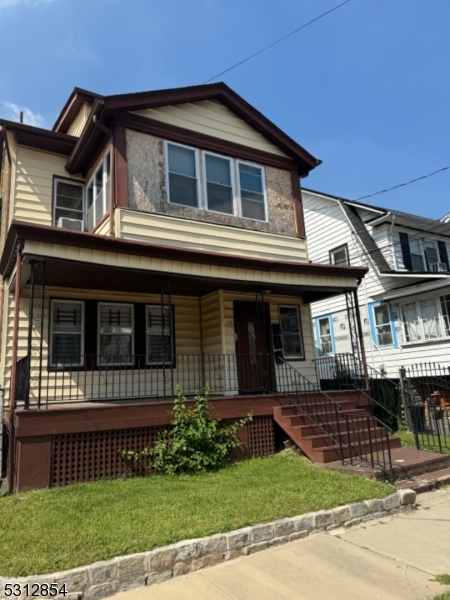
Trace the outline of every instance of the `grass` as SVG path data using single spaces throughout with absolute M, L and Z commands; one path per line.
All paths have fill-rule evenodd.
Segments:
M 437 439 L 430 436 L 429 442 L 427 439 L 427 435 L 419 434 L 420 448 L 424 450 L 428 450 L 439 453 L 450 455 L 450 437 L 440 438 L 445 443 L 447 447 L 443 447 L 440 449 L 437 443 Z M 395 437 L 400 437 L 402 442 L 402 446 L 411 447 L 416 447 L 414 436 L 413 432 L 405 431 L 399 431 L 395 433 Z M 433 439 L 435 439 L 436 443 L 432 443 Z
M 448 574 L 444 574 L 440 575 L 437 575 L 435 579 L 435 581 L 444 585 L 450 586 L 450 575 Z
M 294 453 L 284 453 L 272 457 L 236 463 L 220 471 L 201 475 L 173 478 L 162 476 L 98 482 L 13 495 L 0 500 L 0 576 L 24 576 L 64 570 L 125 554 L 140 552 L 178 541 L 227 531 L 249 525 L 373 498 L 381 498 L 395 491 L 391 485 L 373 481 L 314 466 Z

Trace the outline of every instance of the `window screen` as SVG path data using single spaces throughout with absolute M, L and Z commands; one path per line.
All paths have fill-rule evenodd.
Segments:
M 54 366 L 67 365 L 75 365 L 82 364 L 82 346 L 83 324 L 83 303 L 74 301 L 60 301 L 56 300 L 52 302 L 51 323 L 52 331 L 50 365 Z
M 230 214 L 234 214 L 233 197 L 233 192 L 231 174 L 231 160 L 207 154 L 206 153 L 205 160 L 207 199 L 207 208 L 210 210 Z
M 261 168 L 239 163 L 239 175 L 240 189 L 241 211 L 243 217 L 259 220 L 266 220 L 264 191 L 263 182 L 263 171 Z
M 168 161 L 169 183 L 169 200 L 171 203 L 193 207 L 198 207 L 198 195 L 196 157 L 196 151 L 191 149 L 171 144 L 168 144 Z
M 99 357 L 100 363 L 113 364 L 128 364 L 132 362 L 133 319 L 133 309 L 132 305 L 109 303 L 99 303 Z

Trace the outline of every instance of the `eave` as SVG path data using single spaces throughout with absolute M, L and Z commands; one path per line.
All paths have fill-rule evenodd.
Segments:
M 76 137 L 62 133 L 48 130 L 9 120 L 0 119 L 0 126 L 6 130 L 12 132 L 16 135 L 17 143 L 38 149 L 65 155 L 70 155 L 78 141 Z
M 369 270 L 363 267 L 341 266 L 266 259 L 215 253 L 197 249 L 181 248 L 121 239 L 39 225 L 34 225 L 17 221 L 13 221 L 9 230 L 0 263 L 0 274 L 4 277 L 8 277 L 11 272 L 18 247 L 28 240 L 64 246 L 68 246 L 147 257 L 192 263 L 222 266 L 264 271 L 273 271 L 306 275 L 332 277 L 342 277 L 354 279 L 359 282 Z

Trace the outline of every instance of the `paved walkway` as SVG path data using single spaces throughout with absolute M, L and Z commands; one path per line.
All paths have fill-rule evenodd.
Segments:
M 349 530 L 341 530 L 320 534 L 184 576 L 175 578 L 164 583 L 115 595 L 116 600 L 276 600 L 424 600 L 449 589 L 432 581 L 437 574 L 450 574 L 450 488 L 419 495 L 420 510 L 367 523 Z

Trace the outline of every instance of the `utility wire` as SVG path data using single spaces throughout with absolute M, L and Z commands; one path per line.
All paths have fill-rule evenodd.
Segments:
M 306 23 L 279 39 L 274 42 L 251 55 L 214 76 L 203 83 L 206 84 L 236 68 L 241 65 L 278 44 L 297 33 L 308 26 L 321 19 L 340 8 L 352 0 L 345 0 L 345 1 L 313 19 Z
M 378 195 L 383 194 L 398 188 L 406 186 L 416 182 L 420 180 L 426 179 L 439 173 L 450 169 L 450 165 L 445 167 L 437 170 L 431 173 L 416 178 L 404 183 L 396 185 L 390 188 L 383 190 L 367 195 L 357 198 L 356 201 L 358 201 Z

